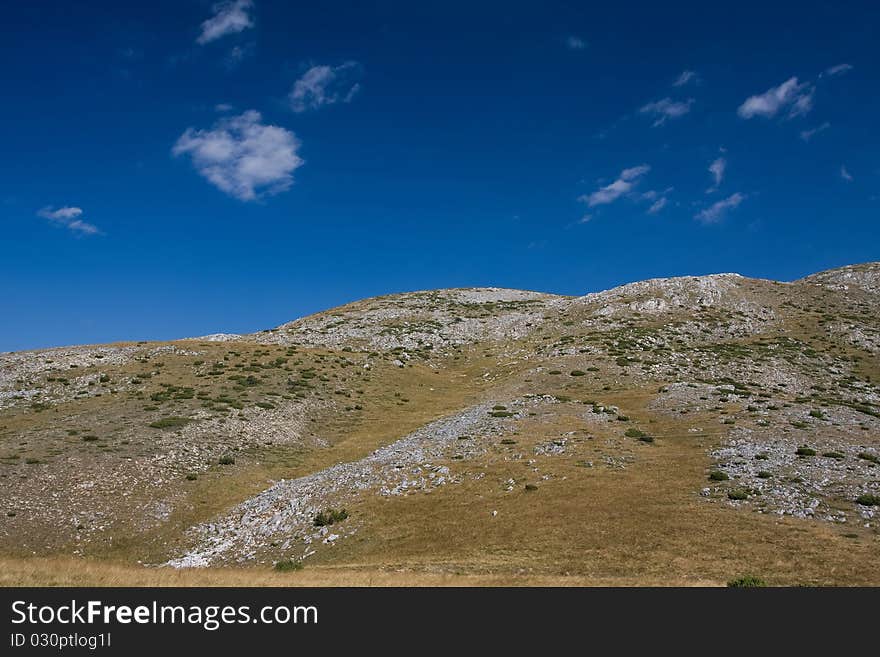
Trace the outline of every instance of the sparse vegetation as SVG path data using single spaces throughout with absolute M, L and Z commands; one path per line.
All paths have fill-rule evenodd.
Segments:
M 727 584 L 728 587 L 733 588 L 750 588 L 765 587 L 767 586 L 766 582 L 762 579 L 754 576 L 749 575 L 730 580 Z
M 318 527 L 329 526 L 346 520 L 349 516 L 348 511 L 344 508 L 339 509 L 329 508 L 316 514 L 313 520 L 314 526 Z
M 163 429 L 168 429 L 181 428 L 193 421 L 191 418 L 174 416 L 160 419 L 149 424 L 150 428 Z

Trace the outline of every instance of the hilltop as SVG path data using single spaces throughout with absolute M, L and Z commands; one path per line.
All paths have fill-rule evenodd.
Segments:
M 284 581 L 341 582 L 364 574 L 496 578 L 511 584 L 569 577 L 575 583 L 719 583 L 749 573 L 779 584 L 880 584 L 876 566 L 880 535 L 880 263 L 865 263 L 815 274 L 789 283 L 725 274 L 652 279 L 578 297 L 496 288 L 468 288 L 415 292 L 365 299 L 249 335 L 219 334 L 167 342 L 132 342 L 0 354 L 0 551 L 13 582 L 45 583 L 27 564 L 44 556 L 49 581 L 69 576 L 71 556 L 94 574 L 93 563 L 111 563 L 138 582 L 143 565 L 205 568 L 235 582 L 264 578 L 276 562 L 306 566 Z

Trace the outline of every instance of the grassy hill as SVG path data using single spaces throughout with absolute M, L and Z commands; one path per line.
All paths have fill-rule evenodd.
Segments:
M 823 272 L 788 284 L 732 274 L 649 280 L 578 298 L 493 288 L 416 292 L 364 300 L 251 335 L 220 334 L 170 342 L 123 343 L 0 354 L 0 551 L 4 584 L 591 584 L 715 584 L 751 574 L 773 584 L 880 584 L 880 264 L 872 263 Z

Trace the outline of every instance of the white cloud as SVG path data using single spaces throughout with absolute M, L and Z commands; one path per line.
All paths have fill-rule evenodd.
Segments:
M 694 101 L 692 98 L 685 101 L 674 101 L 668 97 L 657 101 L 649 103 L 640 108 L 640 112 L 644 114 L 650 114 L 656 117 L 652 127 L 657 127 L 662 125 L 669 119 L 679 118 L 689 112 Z
M 690 81 L 696 81 L 697 73 L 690 70 L 686 70 L 681 73 L 673 83 L 673 87 L 679 87 L 687 85 Z
M 849 172 L 845 166 L 846 165 L 842 165 L 840 169 L 840 177 L 844 180 L 848 182 L 853 182 L 853 176 Z
M 220 118 L 209 130 L 187 129 L 176 142 L 172 150 L 175 157 L 184 154 L 189 155 L 196 170 L 211 183 L 227 194 L 244 201 L 254 200 L 264 195 L 278 193 L 287 189 L 293 184 L 293 171 L 305 163 L 297 154 L 300 144 L 294 133 L 279 126 L 262 124 L 262 115 L 254 110 L 249 110 L 237 116 Z
M 748 119 L 758 116 L 769 118 L 774 117 L 781 109 L 789 108 L 789 118 L 804 115 L 812 109 L 814 87 L 808 83 L 799 83 L 797 77 L 792 77 L 776 87 L 771 88 L 762 94 L 752 96 L 746 99 L 738 109 L 739 116 Z
M 649 171 L 651 167 L 648 165 L 640 165 L 640 166 L 624 169 L 615 181 L 588 195 L 581 196 L 579 200 L 586 203 L 590 207 L 612 203 L 622 196 L 630 192 L 637 183 L 641 177 Z
M 324 65 L 314 66 L 309 69 L 295 83 L 289 95 L 291 108 L 296 112 L 302 112 L 341 102 L 348 103 L 360 89 L 360 84 L 356 81 L 360 76 L 361 66 L 355 62 L 345 62 L 344 64 L 334 67 Z
M 582 50 L 586 48 L 587 42 L 581 38 L 576 36 L 568 36 L 566 39 L 566 45 L 569 49 L 574 50 Z
M 708 167 L 708 171 L 712 174 L 714 183 L 706 192 L 712 192 L 717 190 L 721 183 L 725 174 L 727 165 L 726 157 L 719 157 L 712 162 Z
M 735 193 L 727 198 L 715 203 L 709 207 L 704 209 L 695 215 L 696 219 L 704 223 L 717 223 L 725 216 L 728 211 L 739 206 L 745 198 L 744 194 Z
M 253 55 L 255 50 L 253 42 L 243 46 L 237 45 L 231 48 L 224 59 L 223 63 L 227 70 L 236 70 L 245 60 Z
M 648 214 L 658 214 L 667 204 L 669 200 L 665 197 L 661 197 L 652 204 L 647 211 Z
M 55 221 L 63 222 L 67 222 L 75 219 L 83 214 L 82 208 L 77 207 L 65 206 L 55 210 L 50 205 L 37 211 L 37 215 L 41 217 Z
M 230 0 L 216 4 L 212 7 L 213 15 L 201 24 L 201 31 L 196 43 L 205 44 L 214 41 L 226 35 L 239 33 L 255 25 L 247 11 L 253 7 L 253 0 Z
M 853 69 L 853 66 L 847 63 L 833 66 L 826 69 L 819 77 L 828 76 L 835 76 L 844 74 L 848 72 Z
M 234 106 L 230 104 L 226 103 L 219 103 L 214 106 L 215 111 L 219 113 L 225 113 L 233 110 Z
M 62 225 L 74 232 L 86 235 L 92 235 L 99 234 L 100 230 L 94 225 L 84 221 L 78 218 L 83 215 L 83 210 L 78 207 L 66 206 L 56 209 L 48 206 L 36 211 L 38 216 L 48 219 L 57 224 Z
M 824 123 L 814 128 L 801 131 L 800 133 L 800 137 L 803 141 L 807 142 L 811 140 L 814 136 L 828 129 L 832 125 L 828 122 L 824 122 Z

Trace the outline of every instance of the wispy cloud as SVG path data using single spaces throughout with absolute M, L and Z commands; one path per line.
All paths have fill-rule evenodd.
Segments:
M 587 42 L 583 39 L 577 36 L 570 35 L 565 39 L 566 47 L 572 50 L 584 50 L 587 46 Z
M 686 85 L 691 82 L 697 82 L 697 76 L 696 72 L 689 70 L 684 70 L 677 78 L 673 83 L 673 87 L 681 87 Z
M 803 141 L 808 142 L 815 136 L 826 130 L 831 126 L 830 122 L 825 122 L 820 125 L 816 127 L 810 129 L 804 130 L 800 132 L 800 137 Z
M 78 207 L 66 206 L 56 209 L 50 206 L 47 206 L 37 211 L 37 215 L 50 221 L 58 225 L 62 225 L 75 233 L 83 235 L 95 235 L 101 232 L 96 226 L 80 219 L 83 213 L 82 209 Z
M 361 75 L 361 66 L 356 62 L 349 61 L 335 67 L 323 65 L 313 66 L 306 71 L 295 83 L 289 95 L 290 105 L 294 112 L 303 112 L 342 102 L 347 104 L 358 93 L 361 87 L 358 81 Z
M 819 77 L 829 76 L 832 77 L 844 74 L 852 70 L 853 66 L 847 63 L 842 64 L 830 67 L 821 73 Z
M 702 210 L 694 216 L 697 220 L 707 224 L 720 222 L 729 211 L 739 206 L 745 200 L 745 196 L 739 193 L 735 193 L 730 196 L 722 200 L 718 201 L 709 207 Z
M 665 197 L 660 197 L 648 208 L 647 213 L 652 215 L 658 213 L 665 208 L 668 203 L 668 199 Z
M 229 0 L 216 4 L 212 7 L 213 15 L 201 24 L 201 32 L 197 39 L 197 43 L 204 45 L 227 35 L 239 33 L 252 27 L 254 23 L 248 12 L 253 6 L 253 0 Z
M 739 116 L 748 119 L 758 116 L 770 119 L 782 110 L 787 109 L 789 118 L 807 114 L 812 109 L 814 88 L 810 83 L 799 83 L 798 77 L 792 77 L 776 87 L 772 87 L 762 94 L 754 95 L 746 99 L 738 109 Z
M 713 178 L 713 185 L 706 191 L 709 193 L 716 191 L 723 180 L 727 166 L 727 160 L 723 157 L 718 157 L 709 165 L 708 170 Z
M 227 70 L 231 71 L 237 69 L 245 60 L 254 54 L 255 48 L 253 42 L 242 46 L 238 45 L 231 48 L 224 59 L 224 64 Z
M 622 196 L 630 192 L 638 182 L 652 167 L 645 164 L 623 170 L 615 181 L 610 184 L 605 186 L 590 194 L 581 196 L 579 200 L 586 203 L 590 207 L 608 204 L 613 202 Z
M 847 169 L 845 165 L 842 165 L 840 169 L 840 177 L 847 182 L 851 182 L 855 179 L 853 177 Z
M 675 101 L 668 97 L 649 103 L 640 108 L 640 113 L 655 116 L 653 127 L 657 127 L 662 125 L 668 120 L 682 117 L 689 112 L 694 101 L 692 98 L 685 101 Z
M 227 194 L 244 201 L 248 201 L 287 190 L 293 183 L 293 172 L 305 163 L 297 154 L 301 143 L 292 132 L 278 126 L 264 124 L 260 112 L 249 110 L 237 116 L 220 118 L 209 130 L 187 129 L 177 141 L 172 150 L 173 155 L 189 155 L 196 170 L 212 184 Z

